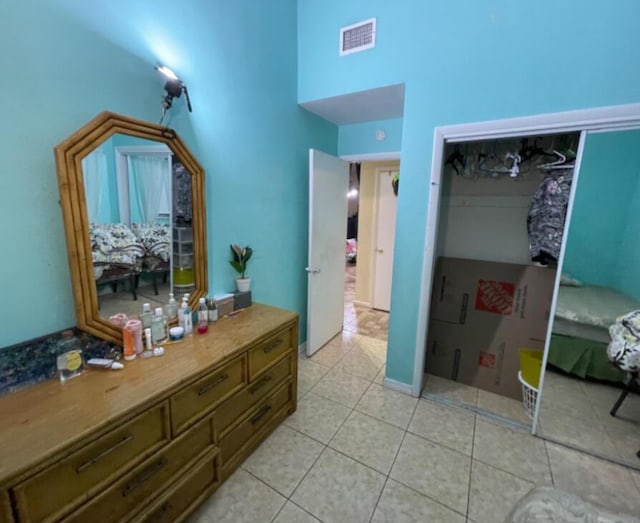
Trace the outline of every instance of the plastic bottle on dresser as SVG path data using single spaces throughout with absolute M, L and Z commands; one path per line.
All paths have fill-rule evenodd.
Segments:
M 187 307 L 183 309 L 184 321 L 184 331 L 185 335 L 190 335 L 193 331 L 193 323 L 192 312 L 188 304 L 188 302 L 185 297 L 183 304 Z
M 142 324 L 141 320 L 128 320 L 124 326 L 128 328 L 133 332 L 134 346 L 134 353 L 138 356 L 143 352 L 142 331 Z
M 73 330 L 67 330 L 62 333 L 62 337 L 57 346 L 57 352 L 58 354 L 56 364 L 60 381 L 63 382 L 68 380 L 81 374 L 84 368 L 84 364 L 80 341 L 75 336 Z
M 184 328 L 184 311 L 187 306 L 186 300 L 183 296 L 180 306 L 178 310 L 178 325 Z
M 178 315 L 178 306 L 173 293 L 169 293 L 169 300 L 166 311 L 168 320 L 172 321 L 176 319 Z
M 198 333 L 202 334 L 208 331 L 208 310 L 207 306 L 205 302 L 205 298 L 201 297 L 199 300 L 198 313 L 198 322 L 197 329 Z
M 123 337 L 123 350 L 124 360 L 130 361 L 136 358 L 136 354 L 135 337 L 133 328 L 127 323 L 122 329 Z
M 163 314 L 163 311 L 161 307 L 157 307 L 155 310 L 155 314 L 152 321 L 151 330 L 151 339 L 154 344 L 160 343 L 166 341 L 167 337 L 166 319 Z
M 140 315 L 140 319 L 142 322 L 142 329 L 150 328 L 153 316 L 153 312 L 152 312 L 150 303 L 144 303 L 143 306 L 142 312 Z
M 208 309 L 208 319 L 209 323 L 215 323 L 218 319 L 218 312 L 217 305 L 215 299 L 216 298 L 210 297 L 207 299 Z

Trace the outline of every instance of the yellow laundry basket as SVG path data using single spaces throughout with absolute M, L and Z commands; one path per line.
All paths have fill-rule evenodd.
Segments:
M 543 351 L 535 349 L 519 349 L 520 365 L 520 370 L 518 374 L 518 378 L 522 385 L 523 399 L 523 405 L 529 417 L 533 418 L 539 387 L 539 382 L 541 371 Z
M 538 388 L 541 371 L 543 352 L 543 350 L 522 348 L 519 350 L 520 364 L 520 369 L 523 379 L 530 385 L 535 388 Z

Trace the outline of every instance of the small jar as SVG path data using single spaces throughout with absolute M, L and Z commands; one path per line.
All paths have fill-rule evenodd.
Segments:
M 57 352 L 58 354 L 56 362 L 58 374 L 60 381 L 64 382 L 81 374 L 84 368 L 84 364 L 80 341 L 75 336 L 72 330 L 67 330 L 62 333 L 62 337 L 58 343 Z

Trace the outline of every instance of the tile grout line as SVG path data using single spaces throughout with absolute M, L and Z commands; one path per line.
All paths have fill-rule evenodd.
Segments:
M 313 468 L 319 460 L 322 455 L 330 448 L 329 445 L 339 431 L 349 418 L 354 411 L 356 407 L 353 407 L 340 425 L 326 444 L 322 443 L 324 446 L 323 450 L 319 454 L 317 458 L 305 473 L 296 486 L 287 500 L 291 500 L 291 499 L 309 473 Z M 333 400 L 329 400 L 328 398 L 323 398 L 346 408 L 349 408 Z M 316 516 L 310 513 L 305 510 L 305 511 L 318 519 Z M 310 437 L 300 431 L 297 431 L 308 437 Z M 331 448 L 331 450 L 335 452 L 335 450 Z M 291 502 L 295 504 L 292 500 Z M 323 396 L 317 395 L 321 397 Z
M 467 500 L 467 507 L 465 516 L 468 520 L 469 516 L 469 513 L 471 505 L 470 503 L 471 499 L 471 493 L 473 473 L 474 463 L 474 458 L 475 444 L 477 421 L 477 416 L 474 416 L 474 422 L 472 440 L 470 462 L 469 479 L 468 483 Z
M 546 440 L 543 440 L 544 450 L 545 448 L 545 454 L 547 458 L 547 464 L 549 468 L 549 471 L 553 487 L 556 487 L 556 482 L 554 476 L 550 458 L 549 453 L 549 451 Z
M 419 403 L 419 398 L 414 407 L 411 415 L 408 422 L 407 427 L 403 432 L 402 438 L 391 464 L 389 471 L 385 476 L 385 480 L 379 494 L 370 517 L 368 522 L 371 523 L 379 504 L 390 477 L 392 471 L 405 439 L 408 431 L 408 427 L 410 426 L 416 411 L 417 407 Z
M 461 516 L 466 519 L 467 517 L 466 515 L 434 498 L 429 495 L 424 493 L 409 485 L 405 483 L 399 478 L 391 478 L 390 475 L 398 455 L 399 455 L 399 450 L 395 459 L 389 474 L 388 478 L 398 483 L 404 487 L 420 496 L 425 498 L 431 501 L 437 505 L 455 513 Z M 406 431 L 405 434 L 405 439 L 407 434 L 409 434 L 420 439 L 424 439 L 429 442 L 438 445 L 440 445 L 436 443 L 416 435 L 410 432 Z M 410 420 L 409 427 L 412 422 L 418 407 L 419 401 L 418 401 L 415 408 Z M 458 451 L 454 451 L 460 454 L 463 454 Z M 470 456 L 464 455 L 466 457 Z M 403 441 L 404 444 L 404 438 Z

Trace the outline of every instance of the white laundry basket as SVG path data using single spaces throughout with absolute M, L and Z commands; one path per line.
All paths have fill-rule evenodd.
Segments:
M 531 419 L 533 418 L 538 394 L 538 389 L 532 386 L 523 379 L 521 370 L 518 372 L 518 378 L 522 386 L 523 402 L 524 407 L 527 414 Z

